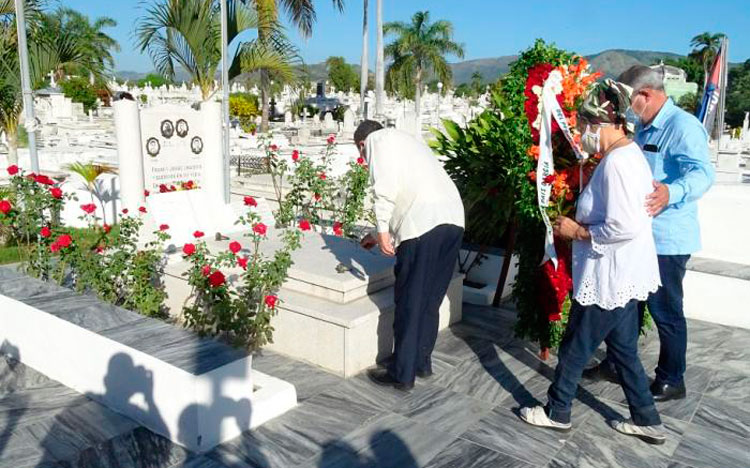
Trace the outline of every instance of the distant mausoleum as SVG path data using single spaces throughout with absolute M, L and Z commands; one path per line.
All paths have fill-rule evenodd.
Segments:
M 676 102 L 683 96 L 690 93 L 697 94 L 698 90 L 698 84 L 690 82 L 687 82 L 686 72 L 680 68 L 662 63 L 660 64 L 651 66 L 652 69 L 661 69 L 664 77 L 664 83 L 666 94 Z

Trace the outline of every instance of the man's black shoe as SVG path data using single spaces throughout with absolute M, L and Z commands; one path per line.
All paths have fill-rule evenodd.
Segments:
M 417 371 L 416 373 L 417 377 L 424 379 L 428 379 L 433 376 L 433 374 L 432 370 L 425 370 L 423 371 Z
M 656 402 L 663 402 L 672 400 L 683 399 L 686 397 L 686 388 L 684 383 L 678 386 L 676 386 L 661 382 L 658 378 L 650 385 L 650 390 Z
M 583 373 L 583 378 L 589 381 L 606 381 L 618 384 L 620 383 L 619 376 L 610 364 L 606 360 L 591 368 L 585 369 Z
M 367 375 L 372 382 L 380 386 L 389 386 L 404 391 L 409 391 L 414 388 L 414 382 L 408 383 L 402 383 L 395 380 L 386 369 L 376 368 L 378 369 L 372 369 L 367 371 Z

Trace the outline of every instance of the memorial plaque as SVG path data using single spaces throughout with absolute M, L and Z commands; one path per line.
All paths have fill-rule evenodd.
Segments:
M 171 105 L 165 105 L 147 109 L 142 111 L 141 116 L 144 163 L 145 188 L 154 195 L 158 194 L 160 185 L 177 186 L 184 182 L 192 181 L 200 187 L 204 184 L 203 178 L 204 170 L 204 128 L 200 112 L 189 108 Z

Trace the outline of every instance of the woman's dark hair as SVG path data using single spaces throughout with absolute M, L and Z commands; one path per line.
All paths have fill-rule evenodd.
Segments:
M 354 141 L 357 146 L 360 142 L 364 142 L 368 136 L 372 133 L 384 128 L 379 122 L 372 120 L 365 120 L 359 125 L 354 134 Z

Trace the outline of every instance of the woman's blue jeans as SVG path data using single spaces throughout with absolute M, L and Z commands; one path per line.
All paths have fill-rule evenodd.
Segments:
M 562 423 L 569 423 L 572 405 L 582 373 L 594 352 L 603 341 L 607 343 L 608 353 L 616 368 L 630 409 L 632 420 L 636 425 L 647 426 L 661 424 L 661 419 L 655 407 L 653 397 L 649 389 L 649 381 L 638 356 L 639 316 L 637 300 L 632 300 L 623 307 L 612 310 L 606 310 L 596 305 L 584 306 L 574 301 L 572 306 L 566 331 L 558 353 L 558 364 L 555 371 L 555 378 L 548 391 L 547 415 L 553 420 Z

